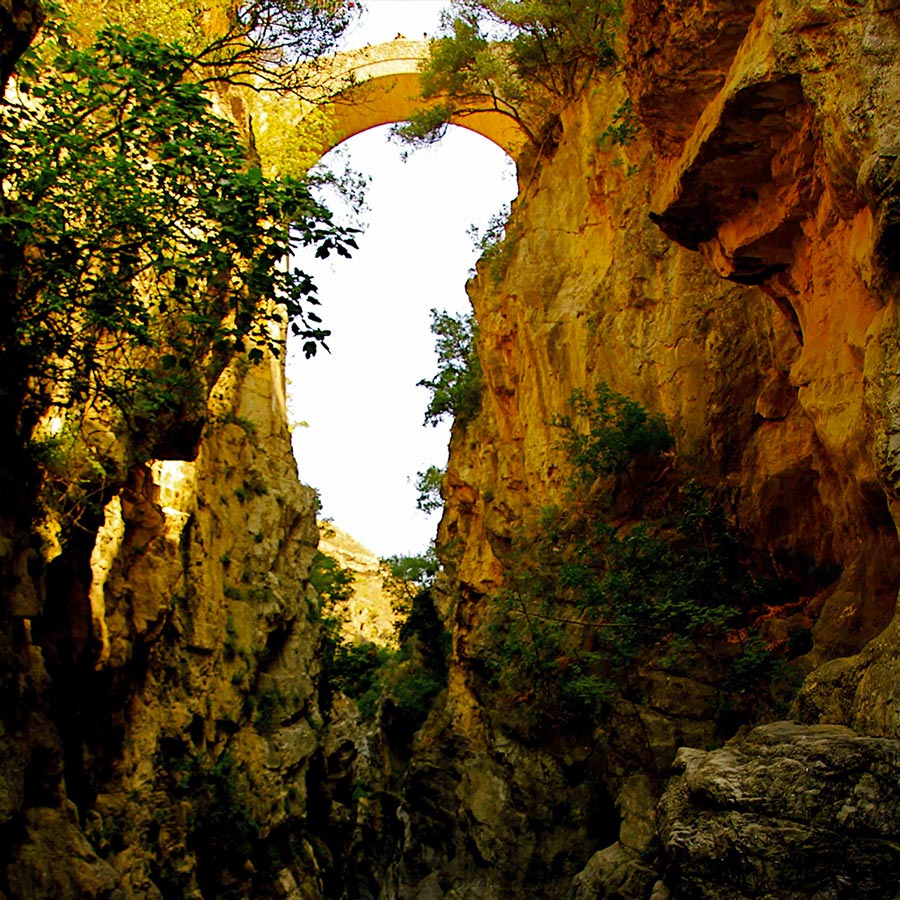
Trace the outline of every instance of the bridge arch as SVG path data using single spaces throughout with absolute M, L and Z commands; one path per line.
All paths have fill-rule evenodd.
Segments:
M 440 100 L 423 100 L 421 96 L 420 67 L 429 54 L 429 42 L 411 40 L 401 37 L 392 41 L 335 55 L 327 79 L 332 82 L 352 76 L 354 84 L 331 95 L 326 107 L 331 126 L 328 138 L 321 148 L 321 156 L 352 136 L 374 127 L 406 121 L 415 112 L 437 104 Z M 451 122 L 486 137 L 506 152 L 513 160 L 517 160 L 529 141 L 527 135 L 509 116 L 490 111 L 469 114 L 453 118 Z

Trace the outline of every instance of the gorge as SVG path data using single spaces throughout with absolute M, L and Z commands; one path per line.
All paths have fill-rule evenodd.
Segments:
M 150 446 L 109 429 L 100 436 L 121 464 L 99 515 L 53 554 L 42 554 L 15 504 L 29 474 L 4 461 L 0 561 L 5 596 L 0 647 L 0 897 L 18 898 L 476 898 L 895 898 L 900 888 L 900 702 L 898 698 L 898 392 L 897 251 L 900 4 L 889 0 L 628 0 L 617 39 L 618 66 L 597 72 L 559 109 L 539 143 L 501 138 L 518 163 L 519 191 L 503 241 L 486 254 L 468 288 L 475 315 L 481 393 L 454 425 L 437 542 L 443 570 L 422 604 L 409 664 L 426 657 L 446 683 L 414 720 L 404 717 L 395 682 L 368 721 L 345 696 L 324 697 L 322 614 L 311 576 L 318 545 L 315 492 L 300 484 L 290 450 L 281 362 L 272 354 L 209 368 L 208 396 L 154 434 Z M 584 479 L 565 441 L 620 402 L 627 397 L 639 443 L 615 466 L 602 448 Z M 29 0 L 2 6 L 4 75 L 38 29 L 40 6 Z M 409 116 L 409 109 L 376 110 L 385 82 L 351 108 L 376 124 Z M 250 133 L 242 101 L 227 92 L 233 118 Z M 646 616 L 624 625 L 647 583 Z M 445 652 L 425 639 L 443 626 L 450 638 Z M 650 441 L 649 426 L 663 420 L 669 440 Z M 604 606 L 615 587 L 628 602 Z

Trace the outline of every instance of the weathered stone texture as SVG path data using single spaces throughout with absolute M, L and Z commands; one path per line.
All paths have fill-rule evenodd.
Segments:
M 199 897 L 189 832 L 198 810 L 175 790 L 178 760 L 231 756 L 239 768 L 247 807 L 264 832 L 305 827 L 316 801 L 316 827 L 349 836 L 355 868 L 343 875 L 361 897 L 381 883 L 383 898 L 573 898 L 896 897 L 900 641 L 894 614 L 900 571 L 900 328 L 896 306 L 900 220 L 900 31 L 894 2 L 633 0 L 627 15 L 623 79 L 596 82 L 562 114 L 560 143 L 551 159 L 521 161 L 520 189 L 506 244 L 471 283 L 485 388 L 480 415 L 453 435 L 440 539 L 459 592 L 447 594 L 442 613 L 454 634 L 447 700 L 416 737 L 407 769 L 342 709 L 320 753 L 315 613 L 305 579 L 316 545 L 313 495 L 297 483 L 284 422 L 283 385 L 277 368 L 221 375 L 197 456 L 137 468 L 110 507 L 92 560 L 93 584 L 76 582 L 64 606 L 44 611 L 25 556 L 0 545 L 5 574 L 17 584 L 0 650 L 11 665 L 1 693 L 19 704 L 3 724 L 0 813 L 18 842 L 4 849 L 2 888 L 10 897 L 107 897 L 155 900 L 161 860 Z M 581 735 L 525 733 L 511 709 L 494 709 L 482 659 L 489 644 L 490 597 L 503 582 L 505 556 L 516 528 L 565 491 L 564 461 L 549 423 L 575 389 L 602 381 L 666 417 L 681 461 L 718 483 L 747 539 L 776 563 L 833 573 L 795 615 L 813 620 L 813 648 L 799 664 L 806 679 L 792 712 L 809 725 L 782 723 L 755 729 L 717 751 L 715 672 L 690 678 L 640 671 L 639 697 L 613 704 L 604 729 Z M 259 894 L 315 900 L 324 890 L 319 863 L 329 852 L 313 835 Z M 602 134 L 629 95 L 645 131 L 628 147 L 608 146 Z M 379 772 L 373 796 L 352 801 L 351 781 L 366 766 Z M 772 614 L 768 634 L 789 634 L 788 618 Z
M 491 763 L 516 730 L 494 710 L 477 672 L 487 642 L 491 596 L 502 582 L 504 556 L 514 529 L 563 492 L 563 462 L 549 423 L 572 391 L 601 381 L 664 414 L 675 436 L 678 454 L 730 489 L 734 516 L 752 543 L 775 559 L 832 570 L 832 584 L 804 599 L 813 623 L 814 648 L 798 665 L 809 675 L 796 710 L 810 721 L 836 721 L 874 736 L 897 734 L 895 609 L 900 570 L 896 524 L 897 330 L 892 239 L 898 72 L 896 11 L 867 3 L 763 3 L 634 2 L 628 8 L 624 83 L 598 84 L 562 115 L 562 139 L 551 161 L 520 168 L 521 187 L 504 253 L 481 267 L 469 291 L 478 319 L 486 390 L 479 418 L 453 435 L 441 539 L 455 549 L 448 563 L 461 584 L 460 600 L 444 612 L 454 628 L 454 658 L 447 704 L 455 742 L 480 762 L 480 779 L 455 779 L 443 801 L 455 810 L 456 836 L 443 845 L 442 878 L 456 889 L 552 897 L 568 883 L 577 896 L 664 896 L 672 887 L 628 842 L 651 813 L 660 782 L 653 782 L 637 816 L 626 787 L 641 772 L 665 779 L 680 743 L 701 754 L 720 740 L 701 711 L 711 685 L 655 687 L 654 700 L 601 736 L 599 772 L 624 817 L 620 830 L 592 848 L 575 836 L 567 852 L 582 868 L 538 889 L 524 875 L 511 884 L 470 868 L 484 848 L 499 848 L 519 813 L 506 776 L 490 781 Z M 627 89 L 645 131 L 633 146 L 612 148 L 597 142 Z M 888 879 L 894 870 L 884 831 L 875 857 Z M 774 837 L 782 823 L 773 792 L 769 824 L 753 826 Z M 667 812 L 670 832 L 690 813 L 688 805 Z M 551 807 L 553 777 L 532 786 Z M 523 747 L 517 752 L 534 763 L 547 748 Z M 773 637 L 786 632 L 776 614 L 766 627 Z M 527 841 L 517 840 L 515 850 L 537 864 Z M 763 745 L 750 740 L 742 751 L 750 761 Z M 492 867 L 510 862 L 490 854 Z
M 0 881 L 10 897 L 48 898 L 85 897 L 158 900 L 160 872 L 180 872 L 196 892 L 196 845 L 190 834 L 200 826 L 202 795 L 188 796 L 178 786 L 186 771 L 211 772 L 227 754 L 240 796 L 236 799 L 264 836 L 284 825 L 300 829 L 307 818 L 305 775 L 320 742 L 315 730 L 321 726 L 315 682 L 319 669 L 315 598 L 306 581 L 318 538 L 315 494 L 298 483 L 286 425 L 278 362 L 271 360 L 271 370 L 235 364 L 222 373 L 209 404 L 209 419 L 195 460 L 160 460 L 138 469 L 110 503 L 91 560 L 91 589 L 77 594 L 85 613 L 74 648 L 44 626 L 44 648 L 26 618 L 17 624 L 18 655 L 30 663 L 20 674 L 21 709 L 9 709 L 0 797 L 8 835 L 21 828 L 21 839 L 4 849 L 5 870 Z M 286 864 L 279 877 L 298 886 L 290 896 L 310 898 L 321 896 L 312 855 Z
M 899 783 L 900 743 L 892 739 L 864 737 L 842 726 L 805 726 L 783 722 L 761 727 L 715 751 L 680 750 L 677 760 L 684 772 L 672 780 L 660 804 L 660 834 L 667 866 L 666 881 L 674 896 L 702 900 L 777 897 L 786 900 L 850 897 L 895 899 L 900 881 L 900 852 L 895 841 L 900 827 Z

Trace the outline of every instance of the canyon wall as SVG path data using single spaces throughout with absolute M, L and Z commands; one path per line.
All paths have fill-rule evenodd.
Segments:
M 894 897 L 900 865 L 895 845 L 900 733 L 897 705 L 898 471 L 897 173 L 900 4 L 883 0 L 723 2 L 632 0 L 622 40 L 623 73 L 596 81 L 563 111 L 553 153 L 519 159 L 520 192 L 505 240 L 470 283 L 485 387 L 479 414 L 454 429 L 440 535 L 446 578 L 437 605 L 453 636 L 448 687 L 415 737 L 360 727 L 352 704 L 338 697 L 327 728 L 318 698 L 320 626 L 308 572 L 316 550 L 315 497 L 297 480 L 285 421 L 282 374 L 275 359 L 256 369 L 232 363 L 216 382 L 196 443 L 135 468 L 106 504 L 98 538 L 88 533 L 72 559 L 44 568 L 4 515 L 0 551 L 3 580 L 0 898 L 286 897 L 481 898 L 808 897 Z M 509 573 L 516 536 L 550 504 L 565 502 L 570 472 L 552 419 L 565 414 L 571 393 L 603 382 L 664 416 L 674 437 L 673 467 L 711 486 L 751 553 L 800 585 L 789 609 L 772 604 L 763 632 L 775 642 L 811 629 L 788 663 L 797 683 L 738 723 L 721 716 L 718 674 L 644 666 L 634 694 L 615 700 L 587 727 L 529 729 L 521 726 L 530 690 L 502 699 L 489 673 L 498 595 Z M 628 97 L 641 130 L 632 143 L 614 144 L 608 130 Z
M 268 353 L 259 365 L 221 355 L 195 360 L 200 399 L 130 430 L 106 408 L 64 410 L 82 424 L 74 450 L 41 473 L 20 453 L 16 421 L 0 423 L 5 443 L 0 462 L 0 792 L 0 898 L 119 898 L 245 897 L 314 898 L 325 895 L 321 849 L 310 828 L 307 777 L 321 756 L 323 721 L 319 708 L 320 603 L 308 579 L 318 540 L 318 497 L 298 480 L 287 423 L 283 363 Z M 40 4 L 22 1 L 0 9 L 3 82 L 42 20 Z M 42 477 L 72 488 L 77 519 L 35 513 Z M 249 138 L 246 115 L 238 97 L 225 92 L 218 98 Z M 83 476 L 82 457 L 104 463 Z
M 748 737 L 725 767 L 738 785 L 753 766 L 778 757 L 787 768 L 831 752 L 870 763 L 896 775 L 896 595 L 900 574 L 896 525 L 896 293 L 897 3 L 641 2 L 629 4 L 623 77 L 597 82 L 562 114 L 560 141 L 550 159 L 520 159 L 520 191 L 502 251 L 483 263 L 469 289 L 477 319 L 485 390 L 479 416 L 454 432 L 439 542 L 459 589 L 443 610 L 455 634 L 449 693 L 422 733 L 404 784 L 410 826 L 388 897 L 681 897 L 808 896 L 813 883 L 839 897 L 842 884 L 859 883 L 860 896 L 892 896 L 897 880 L 889 798 L 875 801 L 868 823 L 846 819 L 851 841 L 879 841 L 880 876 L 858 880 L 867 863 L 843 871 L 819 853 L 850 801 L 810 812 L 815 784 L 782 791 L 783 807 L 720 798 L 713 791 L 719 757 L 697 762 L 731 735 L 710 714 L 716 679 L 645 671 L 643 697 L 629 709 L 619 703 L 593 733 L 524 736 L 502 709 L 484 668 L 495 648 L 490 634 L 516 531 L 565 494 L 567 469 L 552 417 L 564 414 L 570 392 L 603 382 L 666 417 L 680 463 L 718 485 L 732 523 L 776 568 L 815 571 L 789 611 L 771 610 L 766 632 L 772 639 L 804 620 L 811 628 L 811 645 L 789 664 L 803 684 L 790 715 L 803 722 L 784 738 Z M 606 132 L 627 95 L 642 129 L 636 142 L 616 147 Z M 735 810 L 714 835 L 699 810 Z M 863 791 L 857 771 L 846 773 L 848 797 Z M 662 830 L 657 831 L 655 805 L 671 782 L 662 807 Z M 733 855 L 745 859 L 731 879 L 726 862 Z M 796 834 L 776 824 L 779 817 L 798 822 Z M 749 839 L 763 821 L 768 840 Z M 854 729 L 817 732 L 822 723 Z
M 315 493 L 298 482 L 286 427 L 281 363 L 271 359 L 268 366 L 250 368 L 237 362 L 222 374 L 210 398 L 207 421 L 194 459 L 156 460 L 138 469 L 109 503 L 87 571 L 55 578 L 51 562 L 45 583 L 31 585 L 21 578 L 10 593 L 16 676 L 6 695 L 2 791 L 5 834 L 3 891 L 8 897 L 320 896 L 323 889 L 307 832 L 306 774 L 320 746 L 317 686 L 318 600 L 306 581 L 318 540 Z

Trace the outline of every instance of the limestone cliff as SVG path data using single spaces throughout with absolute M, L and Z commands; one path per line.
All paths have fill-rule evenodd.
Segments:
M 12 898 L 318 897 L 324 890 L 307 825 L 306 775 L 319 748 L 322 720 L 318 706 L 318 599 L 307 581 L 318 538 L 315 493 L 298 482 L 286 421 L 283 369 L 273 354 L 254 365 L 199 343 L 190 377 L 200 389 L 184 402 L 128 427 L 101 402 L 62 411 L 89 422 L 57 470 L 39 473 L 20 450 L 16 421 L 2 420 L 5 447 L 0 462 L 0 581 L 3 591 L 0 634 L 0 896 Z M 34 534 L 35 500 L 42 477 L 79 488 L 79 450 L 98 446 L 104 463 L 80 481 L 91 489 L 60 539 L 48 506 L 45 535 Z M 3 76 L 40 21 L 38 4 L 16 3 L 3 6 Z M 244 126 L 247 121 L 236 98 L 225 96 L 223 103 Z
M 91 560 L 87 620 L 72 599 L 68 610 L 53 610 L 57 594 L 51 585 L 43 605 L 18 622 L 19 654 L 30 662 L 20 675 L 21 708 L 10 710 L 14 731 L 6 730 L 5 750 L 19 756 L 4 768 L 4 819 L 21 837 L 6 846 L 4 889 L 11 897 L 143 897 L 238 894 L 301 896 L 296 885 L 312 878 L 305 890 L 317 891 L 311 845 L 302 837 L 306 811 L 305 772 L 318 746 L 316 598 L 304 581 L 317 544 L 315 494 L 297 482 L 283 410 L 272 388 L 281 382 L 277 372 L 230 369 L 222 375 L 210 404 L 210 418 L 194 461 L 157 461 L 138 472 L 106 508 L 106 520 Z M 251 858 L 261 871 L 241 868 Z
M 354 539 L 350 534 L 330 522 L 319 522 L 320 533 L 319 548 L 320 552 L 334 559 L 340 567 L 352 574 L 352 594 L 335 613 L 341 624 L 341 633 L 344 638 L 353 641 L 367 641 L 383 646 L 394 645 L 396 640 L 397 615 L 392 608 L 391 599 L 384 589 L 381 561 L 374 553 Z
M 0 897 L 28 898 L 288 897 L 497 898 L 801 897 L 813 885 L 825 896 L 894 897 L 897 876 L 895 788 L 900 740 L 896 685 L 900 645 L 894 604 L 900 577 L 898 546 L 897 100 L 900 5 L 889 0 L 726 0 L 630 0 L 622 43 L 623 73 L 592 84 L 563 111 L 554 152 L 519 159 L 520 191 L 505 243 L 470 283 L 485 388 L 478 416 L 454 430 L 439 539 L 449 588 L 434 595 L 453 638 L 448 686 L 415 736 L 382 710 L 380 734 L 338 696 L 326 730 L 317 702 L 319 610 L 307 580 L 317 541 L 314 495 L 297 480 L 285 425 L 282 375 L 273 359 L 261 368 L 227 367 L 181 437 L 110 492 L 98 536 L 88 530 L 55 565 L 41 568 L 7 498 L 0 521 L 0 566 L 5 594 L 0 645 Z M 689 476 L 711 486 L 749 556 L 794 579 L 793 605 L 758 617 L 774 643 L 811 624 L 811 641 L 788 660 L 802 685 L 789 713 L 803 724 L 754 722 L 775 716 L 776 696 L 732 721 L 722 714 L 721 668 L 693 665 L 678 673 L 644 660 L 627 695 L 604 699 L 604 715 L 563 727 L 527 730 L 516 717 L 533 693 L 527 683 L 503 702 L 489 666 L 499 591 L 510 572 L 516 535 L 542 508 L 567 496 L 567 460 L 551 425 L 573 392 L 602 382 L 664 416 L 676 442 L 667 478 Z M 635 143 L 611 145 L 607 128 L 628 97 L 641 128 Z M 856 857 L 836 862 L 833 835 L 840 830 Z
M 813 625 L 813 647 L 793 667 L 807 676 L 794 715 L 853 727 L 862 734 L 897 739 L 894 612 L 898 581 L 895 468 L 896 266 L 894 247 L 898 19 L 895 3 L 708 3 L 630 3 L 622 80 L 597 84 L 562 113 L 560 144 L 550 160 L 520 160 L 520 191 L 502 254 L 481 267 L 469 289 L 479 325 L 485 392 L 479 417 L 453 434 L 440 539 L 460 592 L 444 611 L 455 632 L 449 696 L 427 726 L 407 777 L 410 836 L 394 875 L 396 896 L 644 897 L 655 896 L 739 896 L 726 885 L 700 888 L 703 860 L 684 860 L 685 830 L 705 828 L 671 800 L 659 855 L 653 812 L 680 745 L 707 750 L 726 738 L 707 711 L 716 682 L 652 674 L 644 698 L 635 708 L 613 710 L 606 732 L 525 742 L 498 712 L 484 669 L 494 597 L 503 582 L 512 535 L 524 520 L 564 492 L 564 462 L 550 423 L 572 391 L 602 381 L 664 415 L 674 434 L 678 458 L 725 488 L 731 517 L 749 542 L 783 569 L 818 571 L 818 584 L 806 582 L 797 606 Z M 603 132 L 627 94 L 642 126 L 640 139 L 625 148 L 610 147 Z M 454 825 L 448 832 L 432 828 L 436 806 Z M 799 736 L 785 756 L 805 759 Z M 889 896 L 892 889 L 868 886 L 863 896 Z M 763 843 L 745 853 L 766 855 Z

